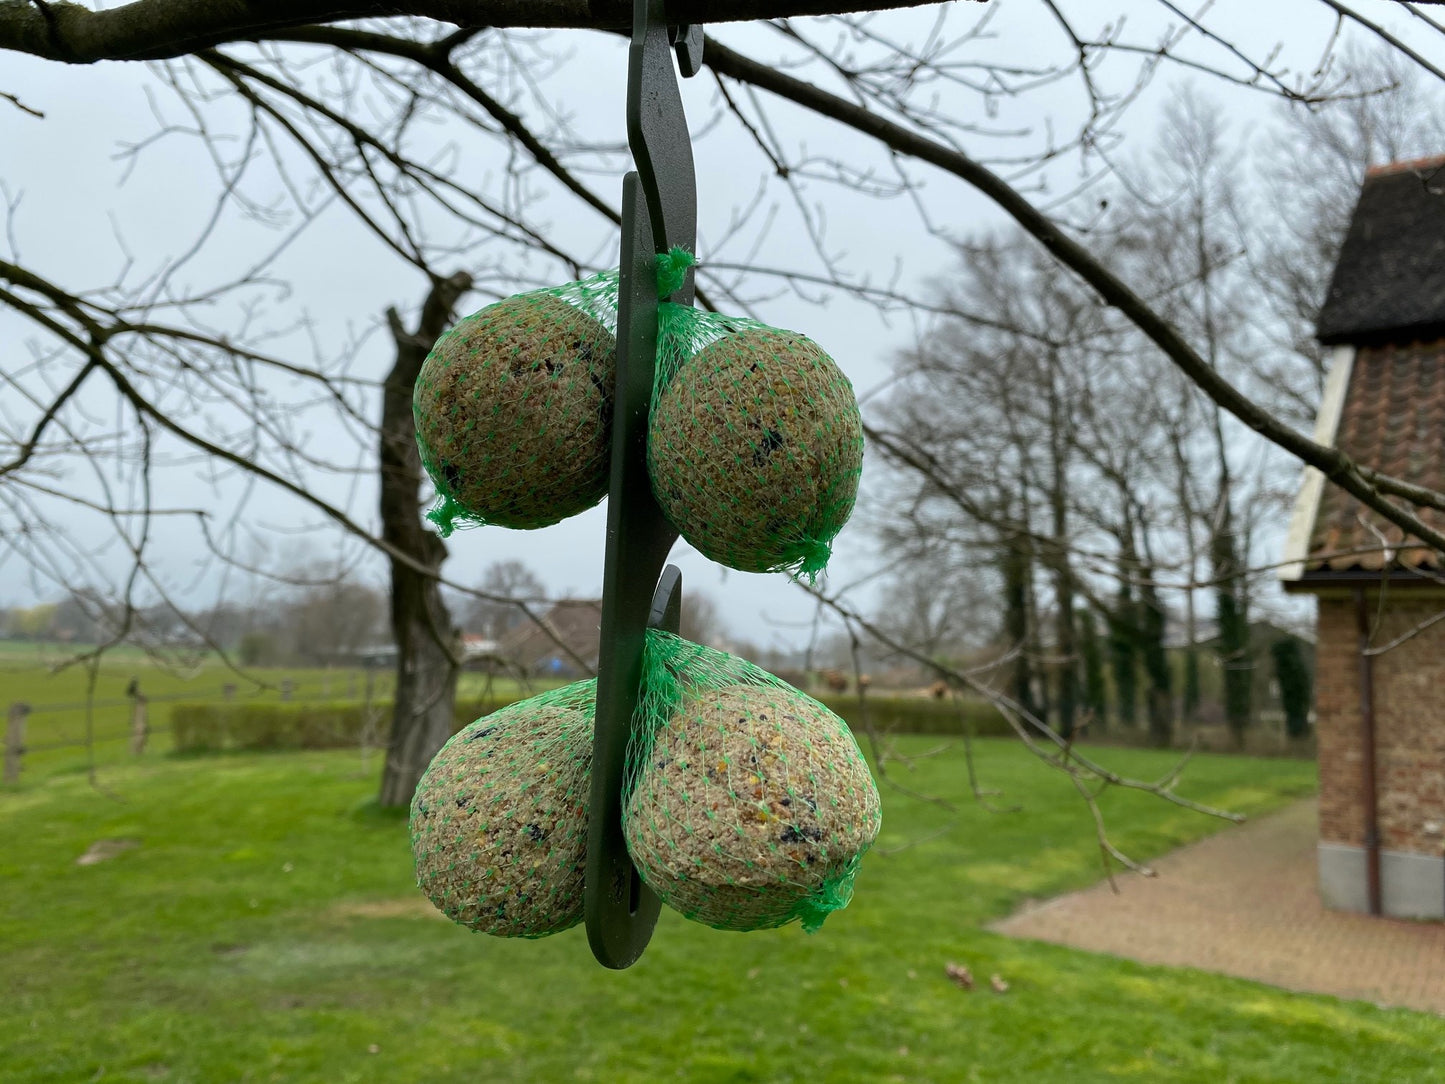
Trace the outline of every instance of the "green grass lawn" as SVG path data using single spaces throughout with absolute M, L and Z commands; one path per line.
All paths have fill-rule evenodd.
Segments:
M 896 769 L 909 787 L 960 802 L 962 819 L 946 836 L 866 859 L 852 906 L 811 937 L 796 928 L 744 935 L 713 932 L 665 911 L 649 951 L 632 970 L 609 973 L 592 962 L 581 928 L 537 943 L 475 936 L 437 916 L 414 888 L 404 823 L 367 805 L 376 780 L 353 753 L 267 754 L 124 762 L 102 773 L 110 798 L 73 772 L 34 773 L 0 799 L 0 1081 L 388 1081 L 1029 1081 L 1423 1081 L 1444 1079 L 1445 1019 L 1290 993 L 1198 972 L 1162 969 L 992 935 L 979 927 L 1021 901 L 1084 885 L 1100 875 L 1089 818 L 1070 786 L 1008 741 L 984 741 L 977 748 L 981 777 L 1024 811 L 989 815 L 970 802 L 959 749 Z M 1312 791 L 1312 764 L 1200 756 L 1186 776 L 1183 792 L 1248 813 Z M 1110 793 L 1104 804 L 1119 843 L 1146 857 L 1219 828 L 1219 824 L 1140 794 Z M 951 815 L 886 787 L 882 852 L 922 838 Z M 1008 994 L 958 990 L 943 975 L 949 960 L 1009 980 Z M 1139 776 L 1162 771 L 1167 755 L 1111 749 L 1108 762 Z M 102 863 L 80 867 L 75 860 L 100 838 L 139 844 Z M 936 739 L 904 739 L 905 751 L 935 746 Z

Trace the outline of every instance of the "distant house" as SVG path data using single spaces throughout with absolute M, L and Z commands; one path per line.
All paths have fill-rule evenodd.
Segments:
M 335 660 L 337 665 L 346 666 L 358 665 L 365 669 L 392 669 L 397 665 L 398 651 L 394 643 L 378 643 L 359 647 L 351 650 L 339 652 Z
M 503 637 L 496 649 L 497 655 L 512 667 L 529 676 L 574 679 L 595 672 L 599 655 L 601 600 L 563 600 L 553 604 L 540 618 L 540 623 L 527 621 Z
M 1313 688 L 1315 657 L 1315 645 L 1307 638 L 1267 620 L 1251 620 L 1248 629 L 1248 653 L 1242 664 L 1253 670 L 1255 677 L 1251 684 L 1251 715 L 1254 720 L 1274 726 L 1282 725 L 1284 705 L 1272 649 L 1281 641 L 1295 641 L 1299 644 L 1301 660 Z M 1197 646 L 1206 649 L 1205 656 L 1210 665 L 1223 669 L 1220 659 L 1221 647 L 1215 622 L 1202 623 L 1208 635 L 1200 640 Z M 1224 708 L 1222 702 L 1207 703 L 1200 713 L 1201 721 L 1224 723 Z M 1222 689 L 1212 690 L 1207 678 L 1205 684 L 1206 702 L 1211 692 L 1222 701 Z
M 1445 568 L 1438 553 L 1404 538 L 1403 532 L 1309 469 L 1301 485 L 1281 576 L 1288 589 L 1318 596 L 1316 703 L 1320 784 L 1319 876 L 1322 896 L 1329 907 L 1407 917 L 1445 917 L 1445 619 Z M 1364 183 L 1317 327 L 1320 342 L 1333 348 L 1330 373 L 1316 424 L 1316 440 L 1339 448 L 1357 461 L 1434 490 L 1445 490 L 1445 161 L 1444 157 L 1372 169 Z M 1419 516 L 1435 528 L 1445 527 L 1445 515 L 1425 509 Z
M 467 669 L 493 672 L 504 668 L 505 662 L 501 655 L 499 641 L 479 635 L 463 633 L 460 637 L 460 657 L 463 668 Z
M 596 670 L 600 637 L 600 600 L 565 600 L 554 604 L 540 616 L 540 624 L 527 620 L 499 640 L 473 634 L 462 634 L 458 640 L 459 659 L 464 669 L 538 677 L 578 678 Z M 346 665 L 358 665 L 370 669 L 388 669 L 396 667 L 398 656 L 395 644 L 372 644 L 338 655 L 338 661 Z

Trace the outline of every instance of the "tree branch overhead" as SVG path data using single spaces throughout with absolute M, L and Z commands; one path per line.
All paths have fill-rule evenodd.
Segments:
M 183 56 L 203 48 L 300 26 L 369 18 L 415 16 L 463 27 L 624 30 L 632 24 L 632 0 L 408 0 L 396 3 L 337 0 L 138 0 L 119 8 L 97 11 L 75 3 L 34 0 L 0 0 L 0 47 L 66 63 L 92 63 L 103 60 L 156 60 Z M 681 23 L 717 23 L 926 6 L 927 0 L 673 0 L 668 12 Z

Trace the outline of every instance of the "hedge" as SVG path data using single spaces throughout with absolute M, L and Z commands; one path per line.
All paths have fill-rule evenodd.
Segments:
M 875 731 L 911 734 L 962 736 L 966 717 L 973 735 L 984 737 L 1012 735 L 1013 731 L 999 709 L 986 701 L 969 699 L 958 704 L 921 697 L 889 697 L 870 695 L 866 698 L 868 719 Z M 843 718 L 861 737 L 864 724 L 864 714 L 857 696 L 819 697 L 826 706 Z
M 176 751 L 184 753 L 301 749 L 355 748 L 367 734 L 367 706 L 356 702 L 277 703 L 279 702 L 175 703 L 170 712 Z M 964 729 L 958 706 L 922 698 L 868 696 L 867 717 L 879 733 L 961 735 Z M 1006 721 L 996 708 L 982 701 L 963 705 L 976 735 L 997 736 L 1011 733 Z M 507 698 L 459 703 L 455 708 L 453 731 L 513 701 Z M 861 734 L 864 717 L 857 697 L 822 697 L 822 701 Z M 390 728 L 392 703 L 378 700 L 370 706 L 371 744 L 385 744 Z
M 361 744 L 371 723 L 370 743 L 384 746 L 391 727 L 392 704 L 388 701 L 374 701 L 369 709 L 360 702 L 319 702 L 305 703 L 176 703 L 170 711 L 175 748 L 177 752 L 192 753 L 244 750 L 354 748 Z M 512 702 L 512 698 L 459 702 L 454 709 L 453 733 L 476 719 Z

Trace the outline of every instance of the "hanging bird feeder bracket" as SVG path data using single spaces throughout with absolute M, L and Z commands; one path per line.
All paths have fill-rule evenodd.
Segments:
M 585 881 L 585 914 L 589 945 L 600 964 L 619 970 L 637 961 L 650 939 L 660 908 L 659 898 L 642 884 L 627 852 L 621 826 L 623 781 L 627 746 L 638 699 L 645 631 L 649 627 L 678 631 L 682 577 L 675 566 L 663 566 L 677 535 L 653 499 L 646 463 L 646 442 L 657 341 L 658 311 L 656 255 L 677 246 L 696 251 L 696 184 L 691 145 L 673 62 L 674 50 L 684 77 L 700 69 L 703 41 L 701 27 L 668 27 L 663 0 L 636 0 L 628 79 L 627 127 L 636 169 L 624 177 L 617 332 L 617 366 Z M 668 300 L 690 306 L 695 293 L 691 269 L 683 285 Z

